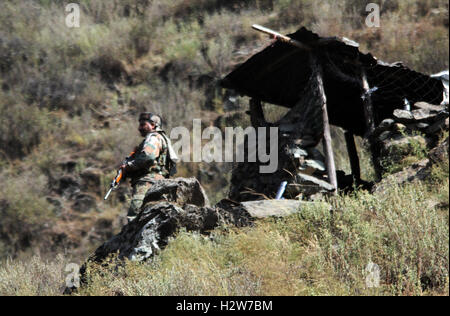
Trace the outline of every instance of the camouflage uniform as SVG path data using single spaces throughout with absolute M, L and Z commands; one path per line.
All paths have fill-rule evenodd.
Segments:
M 135 153 L 130 161 L 127 162 L 127 177 L 131 178 L 132 192 L 131 203 L 128 212 L 128 219 L 131 220 L 138 215 L 140 207 L 141 207 L 147 191 L 150 187 L 153 180 L 158 180 L 163 179 L 169 176 L 169 173 L 166 167 L 166 162 L 168 149 L 167 144 L 163 136 L 157 132 L 150 132 L 145 138 L 140 145 L 136 148 Z

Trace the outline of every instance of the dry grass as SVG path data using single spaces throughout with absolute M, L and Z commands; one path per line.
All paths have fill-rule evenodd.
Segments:
M 282 219 L 259 222 L 256 227 L 243 230 L 216 230 L 210 238 L 184 232 L 180 233 L 153 263 L 147 264 L 129 263 L 122 273 L 96 279 L 82 294 L 169 295 L 396 295 L 448 295 L 448 248 L 449 244 L 448 205 L 448 178 L 441 175 L 440 180 L 428 184 L 408 185 L 404 187 L 392 187 L 383 196 L 373 196 L 366 192 L 358 192 L 354 196 L 340 197 L 333 203 L 338 210 L 332 214 L 328 210 L 315 207 L 306 207 L 297 215 Z M 369 262 L 377 263 L 381 270 L 381 286 L 375 289 L 367 288 L 365 268 Z M 445 166 L 436 169 L 442 171 Z
M 27 239 L 39 243 L 37 236 L 54 215 L 45 198 L 55 181 L 63 172 L 55 162 L 60 159 L 76 157 L 78 172 L 85 165 L 105 169 L 105 179 L 111 177 L 115 166 L 138 141 L 134 119 L 141 110 L 151 110 L 161 113 L 169 128 L 179 125 L 189 126 L 191 119 L 214 110 L 214 118 L 223 111 L 224 91 L 217 86 L 217 81 L 254 52 L 268 44 L 268 38 L 251 30 L 250 25 L 257 22 L 288 34 L 303 25 L 324 36 L 345 36 L 360 42 L 362 49 L 390 62 L 401 60 L 416 70 L 431 73 L 448 68 L 448 2 L 443 0 L 382 1 L 381 29 L 368 29 L 364 23 L 367 13 L 361 1 L 260 0 L 242 1 L 129 0 L 119 1 L 83 0 L 81 29 L 69 29 L 63 26 L 66 12 L 59 2 L 44 0 L 0 2 L 0 93 L 1 131 L 0 174 L 9 187 L 0 192 L 2 220 L 0 226 L 3 244 L 15 239 L 17 247 L 0 246 L 0 255 L 17 255 L 30 247 Z M 436 171 L 439 186 L 422 186 L 394 189 L 389 196 L 374 198 L 362 193 L 355 197 L 338 199 L 339 208 L 351 210 L 331 218 L 323 212 L 311 212 L 310 217 L 262 223 L 256 229 L 238 233 L 223 234 L 218 231 L 214 242 L 182 233 L 153 265 L 131 265 L 136 277 L 146 275 L 134 288 L 130 278 L 113 278 L 118 290 L 128 294 L 165 294 L 178 293 L 215 294 L 367 294 L 361 272 L 367 263 L 362 254 L 370 257 L 383 268 L 384 285 L 376 294 L 406 294 L 449 293 L 444 289 L 448 260 L 432 253 L 442 254 L 448 244 L 448 211 L 429 207 L 425 199 L 437 199 L 448 206 L 448 174 Z M 198 249 L 198 256 L 208 258 L 197 271 L 185 262 L 183 247 L 188 250 Z M 226 183 L 228 175 L 204 180 L 210 194 L 219 197 L 218 184 Z M 98 280 L 85 294 L 113 294 L 104 281 Z M 106 219 L 116 215 L 122 204 L 114 200 L 111 210 L 103 204 Z M 8 292 L 2 286 L 0 293 L 33 293 L 25 289 L 32 280 L 31 274 L 25 273 L 24 290 Z M 362 168 L 365 179 L 371 179 L 373 171 L 365 154 Z M 341 150 L 336 153 L 341 169 L 348 170 L 345 153 Z M 1 283 L 15 281 L 3 264 Z M 246 99 L 238 99 L 239 110 L 246 110 Z M 187 166 L 183 171 L 187 174 L 198 171 L 197 167 Z M 275 119 L 282 114 L 269 109 L 270 118 Z M 30 262 L 23 262 L 17 265 L 25 272 Z M 42 294 L 59 292 L 55 289 L 39 290 Z M 319 225 L 315 228 L 305 223 L 317 220 Z M 36 258 L 34 266 L 46 265 Z M 375 236 L 378 231 L 384 232 L 383 238 Z M 262 258 L 259 252 L 272 254 Z M 416 236 L 432 236 L 418 240 Z M 264 272 L 264 264 L 272 268 Z
M 119 269 L 107 269 L 92 265 L 89 270 L 90 283 L 76 295 L 448 295 L 449 269 L 448 254 L 449 250 L 448 177 L 448 163 L 434 168 L 433 175 L 428 182 L 400 187 L 392 186 L 382 195 L 372 195 L 364 191 L 358 192 L 351 196 L 342 196 L 332 201 L 336 210 L 331 214 L 328 209 L 317 206 L 304 207 L 299 214 L 280 219 L 270 219 L 258 222 L 255 227 L 238 230 L 224 227 L 217 229 L 208 237 L 194 233 L 180 232 L 161 253 L 158 257 L 147 263 L 128 262 Z M 36 257 L 28 261 L 6 261 L 0 268 L 0 295 L 47 295 L 60 294 L 67 273 L 62 271 L 65 266 L 61 258 L 54 262 L 48 262 Z M 365 268 L 371 261 L 380 267 L 380 286 L 376 288 L 367 288 Z

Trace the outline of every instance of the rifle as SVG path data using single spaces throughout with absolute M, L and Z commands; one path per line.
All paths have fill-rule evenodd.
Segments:
M 116 176 L 112 181 L 110 185 L 110 188 L 104 198 L 104 200 L 107 200 L 112 191 L 116 189 L 120 184 L 120 182 L 123 178 L 123 172 L 122 168 L 119 168 Z M 121 165 L 125 164 L 132 158 L 135 153 L 136 152 L 131 152 L 129 156 L 125 158 L 125 159 L 121 164 Z

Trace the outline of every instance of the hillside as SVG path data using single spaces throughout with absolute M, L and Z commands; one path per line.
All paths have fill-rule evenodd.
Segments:
M 140 112 L 150 110 L 163 116 L 167 130 L 177 126 L 191 127 L 193 118 L 202 118 L 203 125 L 244 126 L 250 124 L 244 113 L 248 108 L 248 98 L 232 95 L 218 85 L 218 81 L 253 54 L 269 44 L 271 40 L 250 28 L 254 22 L 288 34 L 304 26 L 321 35 L 347 37 L 360 43 L 360 49 L 388 62 L 402 61 L 407 67 L 430 75 L 449 68 L 449 47 L 448 2 L 440 0 L 381 1 L 381 28 L 368 28 L 364 22 L 368 13 L 361 1 L 259 0 L 129 0 L 119 1 L 81 0 L 80 28 L 65 27 L 66 9 L 59 1 L 37 0 L 17 0 L 0 2 L 0 175 L 3 181 L 0 191 L 0 294 L 60 294 L 65 274 L 64 268 L 68 262 L 82 263 L 93 250 L 120 230 L 124 223 L 130 190 L 126 183 L 105 203 L 102 199 L 119 163 L 140 140 L 136 120 Z M 183 231 L 151 265 L 131 264 L 126 277 L 98 279 L 84 294 L 167 295 L 190 294 L 241 295 L 388 294 L 401 295 L 430 294 L 448 295 L 448 160 L 433 167 L 432 176 L 425 182 L 393 187 L 377 195 L 360 189 L 350 196 L 342 194 L 330 203 L 341 211 L 336 217 L 316 208 L 282 220 L 265 220 L 254 227 L 241 230 L 218 228 L 209 239 Z M 227 196 L 232 164 L 182 163 L 178 176 L 195 177 L 200 181 L 213 204 Z M 375 291 L 365 291 L 362 271 L 368 257 L 383 268 L 383 287 Z M 341 130 L 333 129 L 338 169 L 349 171 Z M 373 180 L 373 168 L 363 142 L 357 143 L 363 155 L 362 175 L 365 180 Z M 285 111 L 277 106 L 264 105 L 268 119 L 279 118 Z M 389 168 L 394 173 L 413 161 L 409 159 Z M 448 136 L 448 132 L 440 136 L 441 142 Z M 419 151 L 422 159 L 428 152 Z M 270 254 L 261 260 L 260 253 Z

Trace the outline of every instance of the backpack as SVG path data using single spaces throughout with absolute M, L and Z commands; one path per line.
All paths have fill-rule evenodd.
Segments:
M 168 138 L 164 131 L 159 131 L 159 134 L 162 136 L 166 143 L 167 147 L 167 152 L 166 163 L 165 167 L 169 173 L 169 176 L 174 176 L 177 172 L 177 167 L 176 165 L 178 161 L 179 163 L 179 158 L 176 154 L 173 148 L 171 143 L 170 138 Z

